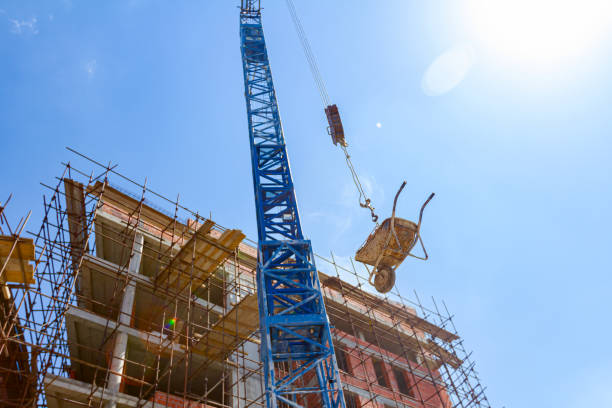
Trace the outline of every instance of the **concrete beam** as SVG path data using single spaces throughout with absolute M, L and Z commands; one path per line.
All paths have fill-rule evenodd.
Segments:
M 139 330 L 128 326 L 120 325 L 115 321 L 106 318 L 93 313 L 73 306 L 69 306 L 66 311 L 66 318 L 68 324 L 76 323 L 85 325 L 87 327 L 97 328 L 101 330 L 105 329 L 109 332 L 115 331 L 125 333 L 141 344 L 145 344 L 147 348 L 151 350 L 151 353 L 155 354 L 159 348 L 166 349 L 167 354 L 173 351 L 175 356 L 181 357 L 184 353 L 184 348 L 182 345 L 175 343 L 170 347 L 170 342 L 160 335 L 159 333 L 155 334 Z M 223 369 L 222 363 L 213 362 L 211 365 L 216 368 Z M 198 353 L 193 353 L 193 359 L 201 358 Z
M 101 401 L 109 401 L 110 397 L 107 392 L 103 392 L 103 388 L 99 387 L 94 384 L 90 384 L 73 379 L 48 374 L 44 378 L 44 385 L 47 398 L 49 400 L 53 399 L 57 407 L 62 405 L 61 399 L 65 398 L 82 402 L 86 404 L 90 394 L 94 400 Z M 121 393 L 116 394 L 116 403 L 121 407 L 137 407 L 139 399 L 135 397 Z M 148 402 L 145 406 L 152 406 Z M 92 393 L 95 388 L 97 389 Z
M 114 225 L 122 231 L 128 224 L 124 220 L 105 211 L 98 209 L 96 212 L 96 218 L 104 219 L 104 222 L 109 223 L 116 224 Z M 148 231 L 138 228 L 137 232 L 152 240 L 157 241 L 162 241 L 162 245 L 170 247 L 173 243 L 166 239 L 155 235 Z
M 87 254 L 84 258 L 84 264 L 88 263 L 100 270 L 102 272 L 112 276 L 119 274 L 125 274 L 125 269 L 114 263 L 104 259 Z M 192 301 L 198 305 L 210 310 L 220 316 L 224 315 L 225 311 L 223 307 L 207 301 L 201 298 L 195 297 Z M 152 279 L 142 274 L 132 275 L 131 280 L 137 284 L 141 284 L 146 287 L 153 289 L 154 285 Z M 84 271 L 80 272 L 84 274 Z

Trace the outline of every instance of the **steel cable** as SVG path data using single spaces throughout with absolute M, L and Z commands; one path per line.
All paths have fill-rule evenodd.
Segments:
M 324 108 L 327 108 L 331 103 L 324 81 L 318 66 L 317 62 L 294 4 L 293 0 L 286 0 L 287 5 L 299 39 L 308 63 L 314 80 L 319 92 Z M 372 206 L 370 197 L 368 198 L 356 171 L 352 163 L 351 158 L 346 147 L 341 145 L 346 160 L 347 166 L 350 170 L 353 181 L 359 193 L 359 203 L 362 208 L 366 208 L 370 210 L 373 223 L 377 223 L 378 217 L 375 213 L 375 208 Z

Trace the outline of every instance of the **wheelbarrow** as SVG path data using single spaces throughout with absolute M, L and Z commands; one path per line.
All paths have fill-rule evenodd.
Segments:
M 420 235 L 420 229 L 424 209 L 435 194 L 433 192 L 421 207 L 418 224 L 395 216 L 396 205 L 399 196 L 406 184 L 405 180 L 394 198 L 392 216 L 384 220 L 381 224 L 376 226 L 365 242 L 357 252 L 355 256 L 355 260 L 374 267 L 369 272 L 369 282 L 381 293 L 387 293 L 393 288 L 396 277 L 395 271 L 408 255 L 423 260 L 428 260 L 428 255 Z M 424 255 L 420 256 L 411 253 L 418 240 Z

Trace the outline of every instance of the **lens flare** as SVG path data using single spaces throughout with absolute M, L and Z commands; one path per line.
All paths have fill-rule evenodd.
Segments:
M 612 22 L 612 1 L 607 0 L 470 0 L 467 3 L 468 23 L 476 37 L 497 54 L 516 60 L 528 61 L 534 63 L 557 62 L 562 59 L 579 57 L 592 51 L 606 35 Z
M 467 45 L 458 45 L 444 52 L 434 60 L 424 73 L 422 81 L 422 88 L 425 94 L 431 96 L 436 96 L 444 94 L 450 91 L 459 85 L 465 78 L 469 72 L 474 62 L 474 53 L 471 46 Z

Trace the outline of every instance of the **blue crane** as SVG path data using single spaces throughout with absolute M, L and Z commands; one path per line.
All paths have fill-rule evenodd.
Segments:
M 263 366 L 267 407 L 301 407 L 306 404 L 328 408 L 345 407 L 342 389 L 335 356 L 330 327 L 310 241 L 303 237 L 295 193 L 263 31 L 259 0 L 241 0 L 240 17 L 240 32 L 243 69 L 258 230 L 258 252 L 257 281 L 261 339 L 261 359 Z

